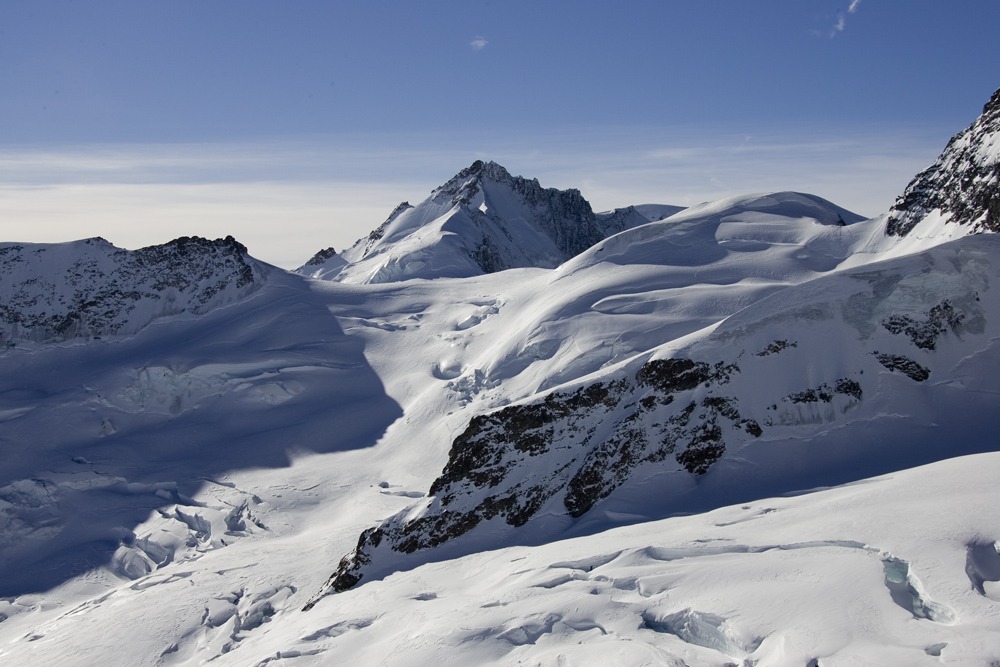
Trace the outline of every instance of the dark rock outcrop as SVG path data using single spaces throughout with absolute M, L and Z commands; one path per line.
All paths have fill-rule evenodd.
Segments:
M 930 377 L 930 370 L 913 360 L 901 355 L 896 355 L 876 352 L 875 355 L 880 364 L 891 371 L 897 371 L 917 382 L 922 382 L 926 380 Z
M 318 252 L 311 258 L 306 263 L 301 269 L 304 269 L 313 266 L 319 266 L 323 264 L 331 258 L 337 255 L 337 253 L 334 247 L 329 247 Z
M 927 350 L 934 350 L 939 336 L 950 330 L 957 335 L 962 334 L 965 315 L 962 311 L 955 309 L 948 299 L 930 308 L 922 322 L 908 315 L 894 315 L 884 319 L 881 323 L 884 328 L 894 334 L 905 334 L 916 347 Z
M 1000 232 L 1000 152 L 997 145 L 997 136 L 1000 132 L 1000 89 L 984 107 L 982 115 L 967 129 L 954 136 L 936 161 L 917 175 L 898 198 L 889 213 L 886 230 L 887 235 L 905 236 L 930 213 L 937 211 L 947 216 L 950 223 L 971 226 L 973 232 Z
M 406 554 L 431 548 L 469 532 L 484 522 L 498 517 L 511 527 L 524 526 L 549 500 L 560 497 L 564 512 L 578 518 L 626 481 L 637 467 L 645 465 L 671 466 L 697 476 L 706 473 L 725 451 L 729 440 L 758 438 L 764 431 L 755 420 L 741 416 L 738 398 L 715 394 L 740 370 L 736 364 L 698 362 L 688 359 L 651 360 L 641 366 L 635 376 L 587 385 L 569 393 L 551 393 L 539 402 L 510 406 L 493 413 L 475 417 L 452 444 L 448 462 L 429 490 L 434 499 L 421 517 L 407 521 L 397 516 L 362 535 L 356 550 L 343 558 L 327 586 L 333 592 L 345 590 L 360 582 L 377 549 Z
M 370 232 L 366 239 L 363 239 L 365 246 L 364 255 L 368 254 L 375 243 L 383 238 L 385 231 L 390 224 L 404 212 L 412 208 L 408 201 L 404 201 L 395 207 L 386 220 L 375 229 Z

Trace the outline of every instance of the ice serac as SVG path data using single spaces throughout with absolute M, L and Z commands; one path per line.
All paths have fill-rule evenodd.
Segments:
M 892 207 L 885 232 L 890 235 L 905 236 L 925 220 L 939 219 L 945 222 L 968 227 L 972 233 L 1000 231 L 1000 90 L 997 90 L 985 106 L 981 115 L 971 126 L 954 136 L 937 160 L 914 178 Z
M 597 215 L 578 190 L 545 189 L 535 180 L 512 175 L 498 163 L 477 161 L 431 193 L 430 197 L 416 206 L 403 201 L 384 223 L 339 256 L 327 257 L 315 265 L 307 264 L 298 272 L 313 277 L 355 283 L 384 283 L 416 278 L 465 277 L 524 267 L 553 268 L 616 232 L 649 222 L 652 215 L 674 212 L 679 208 L 648 205 L 646 215 L 633 207 Z
M 612 516 L 659 517 L 797 489 L 843 482 L 991 446 L 989 435 L 957 445 L 936 439 L 931 432 L 982 413 L 981 397 L 959 399 L 956 390 L 970 381 L 971 367 L 992 364 L 1000 303 L 991 287 L 1000 265 L 1000 239 L 991 235 L 966 237 L 920 253 L 824 276 L 769 296 L 715 326 L 536 397 L 472 418 L 453 442 L 446 465 L 429 490 L 429 498 L 361 534 L 356 550 L 342 559 L 328 586 L 334 592 L 413 564 L 514 543 L 534 543 L 605 527 Z
M 249 258 L 245 247 L 230 236 L 223 239 L 210 240 L 198 237 L 181 237 L 165 244 L 132 251 L 118 248 L 101 238 L 58 244 L 0 244 L 0 345 L 7 346 L 25 341 L 40 343 L 134 333 L 157 318 L 184 313 L 203 314 L 217 307 L 243 299 L 261 286 L 266 271 L 263 265 Z

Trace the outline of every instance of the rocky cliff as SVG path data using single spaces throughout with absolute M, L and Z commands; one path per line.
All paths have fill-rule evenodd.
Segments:
M 922 221 L 933 215 L 940 216 L 949 223 L 967 226 L 974 232 L 1000 231 L 1000 89 L 984 107 L 982 115 L 968 128 L 954 136 L 937 160 L 914 178 L 890 210 L 886 231 L 888 235 L 905 236 Z

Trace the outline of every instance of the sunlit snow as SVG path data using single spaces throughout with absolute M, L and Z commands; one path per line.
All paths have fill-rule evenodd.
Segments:
M 988 665 L 1000 662 L 1000 521 L 996 434 L 1000 425 L 1000 239 L 972 231 L 992 215 L 991 202 L 969 222 L 937 209 L 923 212 L 906 234 L 886 234 L 891 214 L 866 220 L 816 196 L 794 192 L 754 193 L 686 208 L 649 204 L 596 214 L 577 191 L 554 191 L 479 161 L 414 206 L 404 202 L 374 232 L 343 252 L 323 251 L 294 273 L 254 261 L 235 240 L 188 239 L 139 251 L 121 251 L 100 238 L 63 244 L 0 244 L 0 663 L 7 665 L 476 665 Z M 954 149 L 972 151 L 978 170 L 997 161 L 996 134 L 982 123 Z

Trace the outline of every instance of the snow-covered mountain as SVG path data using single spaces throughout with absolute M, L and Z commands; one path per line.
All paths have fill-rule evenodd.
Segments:
M 1000 414 L 1000 405 L 979 374 L 997 372 L 1000 300 L 990 289 L 1000 265 L 1000 242 L 991 237 L 970 237 L 910 256 L 833 274 L 771 295 L 716 325 L 642 353 L 540 396 L 474 417 L 452 442 L 447 463 L 422 504 L 406 509 L 363 534 L 357 550 L 344 559 L 330 583 L 334 591 L 420 563 L 511 543 L 537 544 L 565 534 L 581 534 L 617 521 L 645 520 L 807 487 L 829 485 L 950 456 L 993 449 L 993 431 L 976 423 L 982 414 Z M 965 433 L 959 443 L 941 436 L 957 428 Z
M 380 226 L 341 254 L 319 253 L 297 272 L 314 277 L 356 283 L 378 283 L 417 278 L 464 277 L 523 267 L 553 268 L 608 236 L 677 211 L 681 207 L 644 205 L 643 212 L 633 207 L 596 215 L 579 191 L 542 188 L 537 181 L 511 175 L 501 165 L 478 160 L 438 188 L 427 199 L 414 207 L 403 201 Z
M 184 239 L 131 253 L 98 241 L 0 247 L 0 311 L 5 343 L 0 364 L 0 663 L 89 665 L 560 664 L 772 665 L 989 664 L 1000 659 L 1000 522 L 995 518 L 1000 379 L 1000 240 L 990 232 L 998 131 L 995 95 L 979 120 L 957 138 L 886 215 L 866 220 L 816 196 L 792 192 L 757 193 L 684 208 L 646 204 L 595 214 L 579 192 L 549 190 L 491 163 L 475 163 L 417 205 L 401 204 L 384 224 L 342 254 L 327 248 L 294 274 L 255 261 L 233 240 Z
M 246 248 L 230 237 L 216 240 L 183 237 L 165 244 L 132 251 L 117 248 L 103 239 L 96 238 L 65 244 L 0 244 L 0 345 L 10 345 L 21 341 L 44 342 L 134 333 L 156 318 L 182 313 L 203 314 L 215 308 L 244 298 L 260 287 L 266 273 L 264 265 L 249 258 Z

